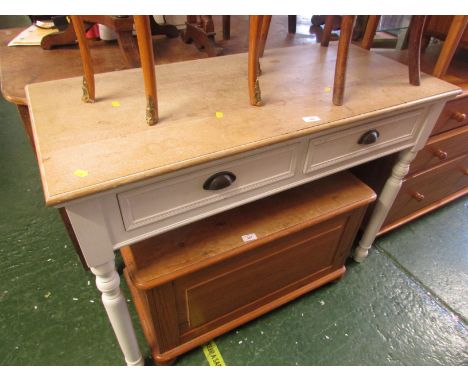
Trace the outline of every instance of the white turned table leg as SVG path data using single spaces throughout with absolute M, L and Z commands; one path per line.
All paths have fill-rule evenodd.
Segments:
M 134 330 L 125 299 L 120 289 L 120 278 L 115 269 L 115 257 L 101 205 L 98 200 L 90 199 L 66 207 L 71 222 L 86 261 L 92 272 L 96 277 L 97 288 L 102 292 L 102 301 L 115 334 L 126 361 L 127 365 L 144 365 L 142 354 L 139 349 Z
M 97 287 L 102 293 L 102 301 L 116 336 L 125 358 L 127 365 L 132 366 L 143 365 L 144 361 L 139 349 L 138 345 L 125 299 L 120 289 L 120 278 L 115 269 L 115 262 L 111 261 L 97 267 L 92 267 L 91 270 L 96 277 L 96 283 Z
M 411 161 L 412 161 L 418 152 L 413 148 L 401 152 L 398 161 L 393 168 L 392 173 L 385 185 L 377 201 L 373 212 L 358 246 L 355 251 L 354 258 L 356 262 L 361 262 L 366 258 L 374 240 L 384 221 L 401 187 L 403 178 L 408 174 Z

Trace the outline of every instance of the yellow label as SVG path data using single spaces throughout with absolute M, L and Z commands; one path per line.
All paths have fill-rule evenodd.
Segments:
M 215 114 L 216 118 L 219 118 L 217 119 L 223 118 L 224 115 L 223 112 L 216 112 Z
M 331 87 L 325 87 L 325 89 L 324 89 L 326 93 L 327 93 L 331 92 Z
M 111 103 L 113 107 L 120 107 L 121 105 L 119 101 L 112 101 Z
M 84 177 L 88 176 L 88 171 L 86 170 L 81 169 L 77 169 L 76 171 L 75 169 L 74 175 L 80 177 Z
M 204 345 L 203 347 L 203 351 L 207 360 L 208 360 L 210 366 L 226 366 L 226 365 L 217 346 L 214 341 L 210 341 L 210 342 Z

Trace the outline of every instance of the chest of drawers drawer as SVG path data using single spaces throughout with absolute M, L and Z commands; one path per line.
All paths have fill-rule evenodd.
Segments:
M 423 172 L 410 176 L 405 179 L 398 195 L 384 223 L 384 226 L 392 224 L 396 221 L 425 208 L 434 203 L 436 203 L 450 195 L 468 187 L 468 155 L 464 154 L 447 162 Z
M 411 164 L 409 175 L 422 171 L 441 164 L 468 152 L 468 125 L 466 126 L 451 130 L 430 138 L 425 147 L 419 151 L 416 157 Z
M 468 93 L 462 97 L 457 98 L 448 102 L 445 106 L 437 122 L 432 131 L 432 135 L 440 134 L 440 133 L 468 124 Z
M 392 148 L 398 147 L 401 148 L 406 141 L 409 147 L 416 140 L 417 132 L 421 122 L 422 110 L 416 110 L 404 114 L 354 127 L 337 133 L 324 135 L 324 136 L 310 139 L 307 152 L 304 169 L 304 173 L 311 173 L 320 170 L 325 167 L 339 165 L 344 162 L 358 162 L 360 158 L 391 152 Z

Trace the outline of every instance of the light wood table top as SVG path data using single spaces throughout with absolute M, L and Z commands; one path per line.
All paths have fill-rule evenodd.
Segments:
M 174 171 L 264 146 L 378 116 L 386 112 L 404 109 L 459 93 L 458 87 L 424 74 L 420 87 L 408 85 L 408 67 L 377 54 L 355 47 L 350 50 L 346 92 L 344 106 L 334 106 L 331 101 L 336 50 L 336 44 L 332 44 L 328 49 L 313 45 L 267 50 L 261 62 L 263 74 L 260 79 L 264 107 L 249 106 L 247 88 L 247 54 L 240 54 L 157 66 L 157 80 L 160 120 L 156 126 L 148 127 L 145 121 L 145 99 L 141 69 L 135 69 L 96 75 L 96 104 L 81 103 L 81 77 L 28 85 L 26 89 L 32 117 L 34 137 L 47 205 L 54 205 Z M 318 122 L 304 122 L 304 116 L 319 116 Z M 76 170 L 87 170 L 87 176 L 81 177 L 74 174 Z M 215 112 L 223 112 L 223 118 L 217 118 Z M 112 106 L 116 100 L 121 106 Z

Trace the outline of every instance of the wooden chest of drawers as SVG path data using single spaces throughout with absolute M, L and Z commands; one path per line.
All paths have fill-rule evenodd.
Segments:
M 344 264 L 367 205 L 375 199 L 375 193 L 349 173 L 343 172 L 240 207 L 121 249 L 126 266 L 125 275 L 134 299 L 145 335 L 152 349 L 153 358 L 160 364 L 171 362 L 175 357 L 213 338 L 269 311 L 313 289 L 342 276 L 345 270 Z
M 465 154 L 442 164 L 408 177 L 403 182 L 402 187 L 386 220 L 384 227 L 387 231 L 391 229 L 393 224 L 398 224 L 400 220 L 408 216 L 414 214 L 414 218 L 418 216 L 417 213 L 422 214 L 428 212 L 428 208 L 436 208 L 447 196 L 454 199 L 464 194 L 468 186 L 468 154 Z
M 433 130 L 430 138 L 425 146 L 418 154 L 411 164 L 409 173 L 403 182 L 402 187 L 381 229 L 380 235 L 435 209 L 468 193 L 468 121 L 466 117 L 468 110 L 468 93 L 447 103 Z
M 411 164 L 408 176 L 410 176 L 414 174 L 448 162 L 464 154 L 468 153 L 468 125 L 439 134 L 430 138 L 425 146 L 418 154 Z
M 451 130 L 455 128 L 463 126 L 468 124 L 468 96 L 466 93 L 465 95 L 448 102 L 447 103 L 438 120 L 432 131 L 432 135 L 436 135 L 445 131 Z
M 468 121 L 466 115 L 468 111 L 468 92 L 447 103 L 441 114 L 427 143 L 418 153 L 415 159 L 411 163 L 408 175 L 404 178 L 402 186 L 389 213 L 378 234 L 383 234 L 425 214 L 468 193 Z M 388 156 L 352 169 L 353 173 L 379 193 L 389 175 L 396 160 L 396 156 Z

